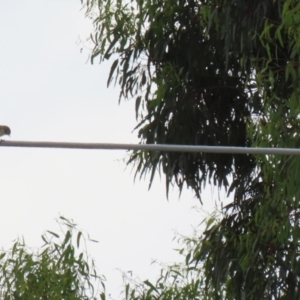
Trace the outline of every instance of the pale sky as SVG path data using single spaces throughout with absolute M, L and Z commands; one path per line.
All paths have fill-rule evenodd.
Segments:
M 152 188 L 148 192 L 148 179 L 133 183 L 133 173 L 126 169 L 123 161 L 127 151 L 34 149 L 1 148 L 1 162 L 0 183 L 1 193 L 0 228 L 0 246 L 7 249 L 15 238 L 23 236 L 29 246 L 38 246 L 42 244 L 40 237 L 45 230 L 57 230 L 55 220 L 60 214 L 73 220 L 99 242 L 90 249 L 100 273 L 106 276 L 108 292 L 117 297 L 122 281 L 121 273 L 117 269 L 132 271 L 143 280 L 155 277 L 157 268 L 151 264 L 152 258 L 165 263 L 175 261 L 179 256 L 172 250 L 178 246 L 173 240 L 175 230 L 188 236 L 202 220 L 203 215 L 191 208 L 198 203 L 191 192 L 185 190 L 179 200 L 177 188 L 171 191 L 169 201 L 166 200 L 164 178 L 156 180 Z M 136 124 L 133 100 L 118 105 L 118 88 L 105 88 L 110 64 L 92 65 L 88 62 L 88 51 L 80 52 L 80 46 L 76 42 L 86 34 L 86 28 L 79 0 L 15 0 L 11 1 L 0 1 L 0 106 L 0 124 L 8 125 L 12 131 L 10 140 L 138 143 L 137 133 L 132 131 Z M 203 198 L 206 209 L 211 209 L 219 194 L 208 189 Z

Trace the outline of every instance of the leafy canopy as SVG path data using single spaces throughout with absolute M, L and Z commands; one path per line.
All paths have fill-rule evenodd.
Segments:
M 74 223 L 60 216 L 59 223 L 62 227 L 62 239 L 58 233 L 48 231 L 42 237 L 44 244 L 40 249 L 33 250 L 26 246 L 24 241 L 18 240 L 14 243 L 11 249 L 7 251 L 0 251 L 0 283 L 1 299 L 8 300 L 13 299 L 17 300 L 26 299 L 36 300 L 41 299 L 62 300 L 96 299 L 100 295 L 101 299 L 105 300 L 105 292 L 100 293 L 96 288 L 98 283 L 102 284 L 103 289 L 105 291 L 104 278 L 98 275 L 93 260 L 90 259 L 85 251 L 81 251 L 81 242 L 85 237 L 82 232 L 77 229 Z
M 91 38 L 94 43 L 92 62 L 98 57 L 101 61 L 114 58 L 107 84 L 114 82 L 120 86 L 120 99 L 135 98 L 138 123 L 137 128 L 141 143 L 160 143 L 197 145 L 289 147 L 299 148 L 299 109 L 300 4 L 298 0 L 184 0 L 96 1 L 85 1 L 87 14 L 93 19 L 95 27 Z M 158 169 L 165 174 L 167 190 L 170 184 L 176 183 L 181 192 L 184 184 L 193 189 L 199 199 L 203 185 L 208 182 L 228 189 L 228 193 L 234 192 L 234 201 L 224 209 L 222 218 L 213 222 L 199 240 L 195 251 L 190 255 L 192 264 L 200 264 L 204 273 L 206 298 L 212 295 L 214 299 L 300 299 L 299 230 L 299 177 L 300 161 L 298 157 L 237 155 L 233 154 L 200 154 L 134 151 L 128 162 L 136 164 L 136 173 L 142 176 L 150 172 L 150 185 Z

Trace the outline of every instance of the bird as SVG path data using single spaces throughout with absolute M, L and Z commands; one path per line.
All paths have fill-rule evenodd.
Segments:
M 11 132 L 10 128 L 8 126 L 4 125 L 0 125 L 0 136 L 2 136 L 6 135 L 10 136 Z

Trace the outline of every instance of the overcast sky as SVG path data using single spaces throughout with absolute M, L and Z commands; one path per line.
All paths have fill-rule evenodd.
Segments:
M 185 190 L 179 201 L 177 190 L 171 191 L 170 200 L 166 201 L 164 178 L 156 180 L 152 189 L 148 191 L 148 180 L 133 182 L 133 175 L 122 160 L 126 157 L 126 151 L 34 149 L 1 148 L 1 166 L 0 177 L 1 197 L 0 222 L 0 247 L 8 248 L 16 237 L 23 236 L 29 245 L 37 246 L 42 244 L 40 237 L 44 231 L 57 229 L 54 219 L 61 215 L 71 218 L 100 243 L 90 249 L 92 255 L 96 260 L 99 271 L 107 277 L 108 292 L 116 296 L 121 284 L 121 273 L 115 269 L 132 271 L 142 279 L 154 278 L 155 267 L 151 265 L 152 258 L 164 262 L 171 262 L 177 259 L 175 251 L 176 243 L 172 241 L 175 230 L 187 235 L 192 233 L 192 228 L 201 222 L 204 214 L 197 213 L 192 207 L 198 203 L 191 192 Z M 136 132 L 132 133 L 135 122 L 134 101 L 118 103 L 118 88 L 105 88 L 110 64 L 92 65 L 88 62 L 88 49 L 80 53 L 79 37 L 84 38 L 88 28 L 84 19 L 84 12 L 80 10 L 80 0 L 16 0 L 12 1 L 0 1 L 0 124 L 9 125 L 12 131 L 10 140 L 138 143 Z M 218 194 L 208 189 L 203 198 L 208 210 L 217 200 Z

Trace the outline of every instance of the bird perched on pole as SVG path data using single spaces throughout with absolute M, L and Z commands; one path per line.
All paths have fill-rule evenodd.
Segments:
M 10 137 L 11 131 L 9 127 L 4 125 L 0 125 L 0 136 L 9 135 Z

